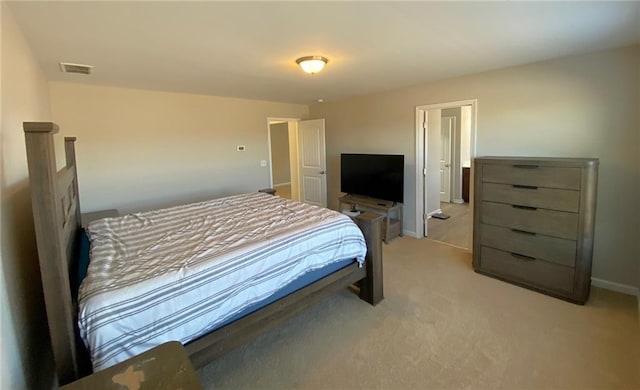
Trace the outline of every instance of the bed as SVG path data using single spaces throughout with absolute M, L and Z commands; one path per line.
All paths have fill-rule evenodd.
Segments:
M 183 342 L 194 365 L 200 367 L 289 318 L 336 290 L 355 285 L 361 299 L 374 305 L 383 299 L 381 233 L 380 216 L 362 214 L 355 221 L 363 235 L 346 229 L 342 236 L 329 236 L 327 232 L 354 225 L 349 220 L 337 213 L 260 193 L 240 195 L 161 210 L 95 221 L 86 228 L 91 240 L 92 257 L 87 278 L 82 283 L 77 297 L 77 274 L 86 240 L 80 225 L 80 209 L 75 153 L 75 137 L 65 137 L 66 166 L 57 171 L 53 136 L 59 131 L 56 124 L 48 122 L 24 122 L 36 236 L 44 295 L 59 384 L 66 384 L 97 369 L 101 369 L 162 342 L 176 339 Z M 160 236 L 180 234 L 189 229 L 187 237 L 194 236 L 192 229 L 201 227 L 223 240 L 210 245 L 207 240 L 192 243 L 191 252 L 184 248 L 173 252 L 167 242 L 155 239 L 137 246 L 141 237 L 131 237 L 131 232 L 143 232 L 149 225 L 162 226 Z M 186 313 L 179 321 L 163 323 L 162 319 L 172 316 L 159 314 L 160 301 L 175 299 L 170 308 L 185 300 L 183 295 L 164 292 L 167 286 L 177 286 L 202 298 L 175 310 Z M 126 303 L 115 311 L 127 314 L 118 316 L 140 324 L 139 329 L 119 331 L 120 324 L 100 335 L 91 328 L 107 329 L 114 319 L 90 313 L 113 313 L 114 302 Z M 221 283 L 226 270 L 238 268 L 243 279 L 234 279 L 231 285 Z M 145 256 L 151 247 L 165 255 L 163 261 L 155 263 Z M 125 254 L 126 261 L 109 263 L 99 254 Z M 136 314 L 148 310 L 148 322 L 161 324 L 152 330 Z M 186 263 L 172 263 L 177 252 L 188 253 Z M 196 285 L 219 291 L 210 297 L 196 289 Z M 309 215 L 318 214 L 305 222 L 292 219 L 296 214 Z M 326 234 L 328 239 L 313 246 L 309 237 L 318 238 Z M 148 297 L 156 290 L 158 299 L 137 301 L 141 296 Z M 268 282 L 265 290 L 257 290 L 258 280 Z M 259 220 L 270 226 L 268 230 L 252 223 Z M 309 259 L 303 269 L 294 259 Z M 200 281 L 190 287 L 184 287 L 184 280 Z M 124 344 L 114 343 L 123 335 L 129 335 Z M 194 211 L 197 216 L 186 220 L 183 214 Z M 132 246 L 118 246 L 130 237 Z M 274 254 L 276 248 L 284 248 L 287 254 Z M 114 291 L 104 288 L 119 280 Z M 235 299 L 211 298 L 226 294 Z M 357 249 L 364 237 L 366 249 Z M 111 272 L 116 279 L 100 278 Z M 224 306 L 232 309 L 217 313 L 217 309 Z M 188 337 L 177 336 L 176 331 L 183 331 Z M 90 347 L 91 357 L 84 346 L 86 341 Z M 247 252 L 255 256 L 247 263 Z M 174 222 L 165 226 L 160 222 L 169 220 Z M 126 268 L 137 262 L 143 266 Z M 95 340 L 105 341 L 98 347 Z M 278 210 L 267 215 L 265 210 Z M 238 266 L 242 259 L 247 265 Z M 237 215 L 232 210 L 243 210 Z

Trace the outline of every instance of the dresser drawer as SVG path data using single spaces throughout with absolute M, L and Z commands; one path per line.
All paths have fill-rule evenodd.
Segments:
M 529 163 L 525 162 L 510 164 L 487 164 L 483 165 L 482 180 L 486 182 L 523 185 L 550 188 L 579 190 L 581 186 L 581 168 L 538 166 L 533 162 Z
M 506 227 L 541 234 L 572 240 L 576 240 L 577 238 L 579 215 L 574 213 L 541 209 L 534 209 L 520 208 L 510 205 L 486 201 L 481 203 L 481 223 Z
M 513 252 L 570 267 L 575 267 L 576 249 L 576 241 L 558 238 L 537 234 L 532 234 L 507 228 L 482 224 L 480 227 L 480 245 L 502 250 L 508 252 Z
M 482 183 L 482 194 L 483 200 L 516 205 L 529 206 L 539 208 L 571 212 L 579 212 L 579 200 L 580 192 L 573 190 L 566 190 L 527 186 L 513 185 L 490 183 Z
M 574 282 L 574 269 L 551 263 L 542 260 L 523 257 L 507 252 L 482 246 L 481 251 L 480 270 L 537 288 L 565 293 L 572 293 Z
M 568 158 L 489 156 L 474 159 L 475 173 L 474 177 L 475 199 L 473 246 L 473 265 L 475 271 L 577 303 L 584 304 L 589 294 L 598 166 L 598 160 L 593 158 Z

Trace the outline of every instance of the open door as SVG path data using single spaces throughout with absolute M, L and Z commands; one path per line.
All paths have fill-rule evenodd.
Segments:
M 440 202 L 451 203 L 451 153 L 452 145 L 451 140 L 452 136 L 453 124 L 456 117 L 442 117 L 441 122 L 440 158 Z
M 327 207 L 326 155 L 325 142 L 325 123 L 324 119 L 316 119 L 312 120 L 298 121 L 298 139 L 300 190 L 300 200 L 303 202 L 316 205 L 323 207 Z
M 424 149 L 425 153 L 425 157 L 424 164 L 425 168 L 423 193 L 424 221 L 424 236 L 427 236 L 428 230 L 428 218 L 434 214 L 440 212 L 440 180 L 441 176 L 440 171 L 441 123 L 441 109 L 430 109 L 425 111 L 424 130 L 423 139 L 425 143 Z

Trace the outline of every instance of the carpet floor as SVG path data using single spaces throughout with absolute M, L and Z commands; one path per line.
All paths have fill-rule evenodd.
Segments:
M 427 238 L 457 246 L 464 248 L 470 248 L 472 245 L 472 236 L 473 216 L 471 208 L 468 203 L 461 204 L 449 203 L 441 203 L 441 211 L 451 217 L 444 220 L 433 218 L 427 220 Z
M 585 306 L 575 305 L 472 272 L 470 254 L 461 249 L 433 241 L 401 237 L 384 246 L 385 300 L 374 308 L 359 299 L 352 291 L 344 290 L 328 298 L 270 332 L 198 370 L 198 375 L 206 389 L 366 389 L 640 389 L 640 332 L 637 298 L 592 287 L 590 299 Z

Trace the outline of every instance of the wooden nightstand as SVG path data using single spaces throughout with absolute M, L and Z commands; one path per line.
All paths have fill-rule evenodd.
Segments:
M 264 188 L 257 191 L 260 192 L 267 193 L 271 195 L 275 195 L 276 194 L 276 190 L 272 188 Z
M 114 389 L 142 390 L 146 389 L 167 390 L 182 389 L 197 390 L 203 388 L 197 377 L 193 367 L 182 344 L 176 341 L 172 341 L 160 345 L 127 360 L 61 387 L 61 390 L 89 390 Z

